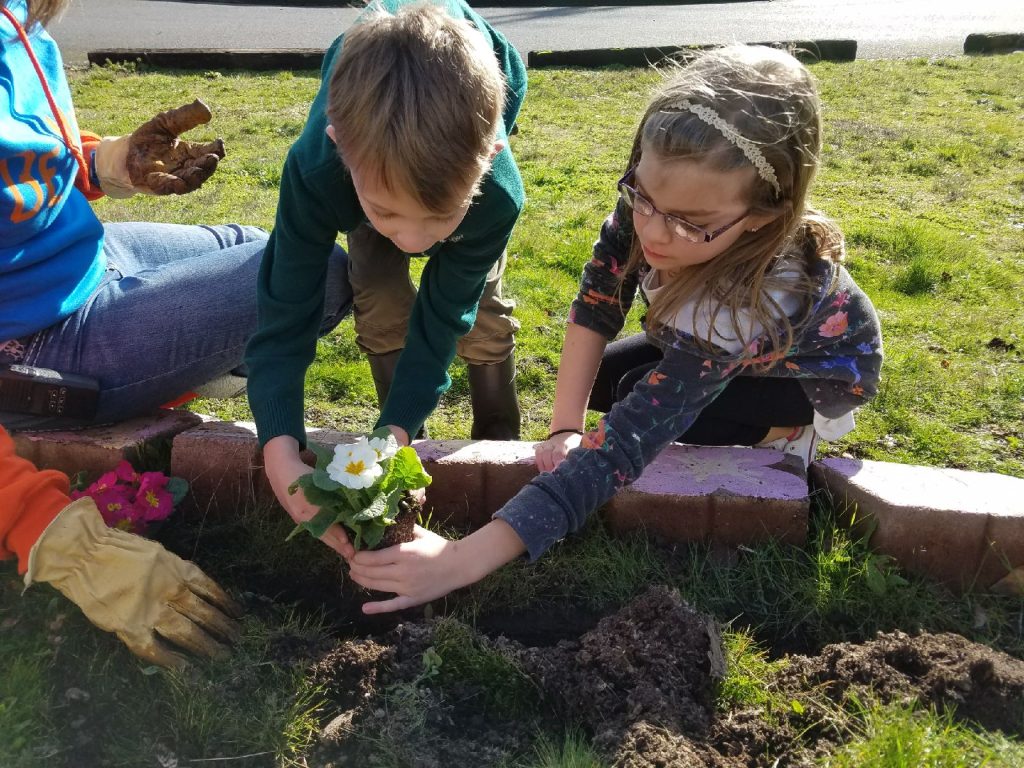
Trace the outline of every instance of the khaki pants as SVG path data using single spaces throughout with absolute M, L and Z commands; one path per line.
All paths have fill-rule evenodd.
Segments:
M 353 313 L 357 344 L 366 354 L 386 354 L 404 347 L 409 319 L 418 290 L 410 278 L 409 258 L 389 240 L 365 224 L 348 234 L 348 272 L 353 295 Z M 520 324 L 512 315 L 516 302 L 502 298 L 501 284 L 507 256 L 504 252 L 488 275 L 474 325 L 470 331 L 457 342 L 456 353 L 469 364 L 493 364 L 503 362 L 514 350 L 514 335 Z

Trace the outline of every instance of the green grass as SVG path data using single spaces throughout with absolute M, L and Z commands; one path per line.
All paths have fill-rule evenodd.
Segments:
M 858 429 L 826 451 L 863 457 L 1024 475 L 1024 308 L 1023 99 L 1016 88 L 1022 56 L 992 58 L 815 65 L 826 106 L 827 149 L 813 204 L 836 217 L 847 234 L 850 269 L 874 300 L 882 318 L 887 356 L 881 393 L 858 417 Z M 268 510 L 248 510 L 243 520 L 210 521 L 198 532 L 167 531 L 168 541 L 235 591 L 281 592 L 279 603 L 251 611 L 240 647 L 229 661 L 199 665 L 183 675 L 149 669 L 134 660 L 117 640 L 93 629 L 73 606 L 44 585 L 24 594 L 10 563 L 0 574 L 0 766 L 150 765 L 158 753 L 189 761 L 231 757 L 224 765 L 300 765 L 329 712 L 325 694 L 309 686 L 294 648 L 312 649 L 337 627 L 309 607 L 337 593 L 337 564 L 320 544 L 302 539 L 282 544 L 291 526 Z M 619 540 L 595 523 L 533 565 L 516 563 L 437 607 L 469 623 L 489 612 L 574 603 L 594 611 L 622 603 L 654 581 L 676 585 L 690 602 L 724 622 L 731 669 L 719 692 L 719 706 L 782 711 L 790 702 L 766 699 L 765 685 L 788 650 L 812 651 L 827 642 L 866 639 L 879 630 L 950 630 L 1022 657 L 1022 601 L 992 596 L 955 597 L 935 585 L 903 576 L 834 524 L 828 508 L 816 511 L 811 541 L 803 550 L 770 543 L 742 551 L 737 561 L 725 563 L 706 546 L 662 550 L 639 535 Z M 531 71 L 531 88 L 513 144 L 530 197 L 509 250 L 507 291 L 518 300 L 522 326 L 517 353 L 527 439 L 546 434 L 565 316 L 601 221 L 611 207 L 633 130 L 655 73 L 611 68 L 604 71 Z M 319 84 L 311 73 L 201 75 L 108 68 L 72 73 L 80 125 L 101 133 L 125 133 L 160 109 L 201 96 L 214 109 L 214 124 L 193 133 L 225 138 L 229 154 L 211 183 L 182 198 L 101 201 L 96 208 L 103 219 L 272 224 L 280 165 Z M 949 754 L 979 755 L 977 765 L 1013 765 L 1016 747 L 994 735 L 955 728 L 927 713 L 866 709 L 859 738 L 834 765 L 901 765 L 888 757 L 903 748 L 912 765 L 933 765 L 909 746 L 949 741 Z M 307 420 L 319 426 L 366 430 L 377 416 L 372 384 L 347 322 L 321 345 L 308 379 Z M 589 767 L 600 764 L 581 735 L 555 731 L 537 736 L 531 766 Z M 436 437 L 468 436 L 465 370 L 456 362 L 452 390 L 428 424 Z M 437 672 L 488 680 L 502 662 L 458 642 L 454 631 Z M 425 685 L 390 691 L 387 705 L 407 714 L 400 727 L 413 727 Z M 196 408 L 230 418 L 251 418 L 244 400 L 199 402 Z M 382 733 L 381 764 L 403 765 L 404 757 Z M 312 581 L 325 586 L 293 607 Z
M 1010 741 L 1000 734 L 977 731 L 955 720 L 951 713 L 941 714 L 929 709 L 872 703 L 863 707 L 859 715 L 861 735 L 825 762 L 826 768 L 1012 768 L 1024 764 L 1024 746 Z
M 559 741 L 547 735 L 541 736 L 535 746 L 535 758 L 527 764 L 527 768 L 604 768 L 608 764 L 600 758 L 590 745 L 585 735 L 574 729 L 569 729 Z
M 824 450 L 831 454 L 1024 475 L 1024 335 L 1024 253 L 1023 98 L 1016 87 L 1022 56 L 947 59 L 814 64 L 824 102 L 826 149 L 811 202 L 837 219 L 847 236 L 850 270 L 873 299 L 881 317 L 887 355 L 879 397 L 860 412 L 858 429 Z M 510 244 L 506 292 L 517 300 L 520 323 L 517 358 L 524 413 L 524 438 L 535 439 L 546 435 L 565 317 L 601 222 L 614 203 L 615 190 L 646 95 L 659 76 L 651 71 L 612 68 L 600 71 L 534 70 L 514 144 L 529 200 Z M 214 124 L 194 131 L 198 137 L 222 135 L 229 153 L 214 179 L 199 192 L 179 198 L 99 202 L 98 211 L 106 220 L 149 219 L 189 222 L 232 221 L 272 226 L 278 175 L 285 152 L 300 129 L 319 81 L 309 73 L 245 74 L 136 73 L 118 67 L 77 73 L 72 79 L 81 124 L 102 133 L 125 132 L 161 108 L 199 95 L 214 109 Z M 307 420 L 322 426 L 351 430 L 369 429 L 376 417 L 375 394 L 349 321 L 321 344 L 307 380 Z M 457 361 L 452 367 L 453 387 L 427 425 L 438 438 L 467 438 L 468 389 L 463 365 Z M 225 417 L 251 419 L 245 400 L 198 402 L 195 407 Z M 992 340 L 1001 339 L 1015 348 L 1002 349 Z M 625 330 L 639 329 L 634 316 Z

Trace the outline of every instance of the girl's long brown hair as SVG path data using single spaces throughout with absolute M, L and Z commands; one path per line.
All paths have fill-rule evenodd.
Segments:
M 45 26 L 62 12 L 71 0 L 28 0 L 27 5 L 28 12 L 27 17 L 26 29 L 29 29 L 37 23 Z M 3 0 L 4 8 L 10 4 L 7 0 Z
M 700 312 L 709 310 L 710 324 L 707 337 L 697 341 L 710 352 L 715 321 L 726 311 L 738 335 L 744 333 L 737 320 L 738 311 L 748 309 L 767 335 L 776 356 L 783 356 L 793 342 L 794 326 L 770 293 L 791 289 L 806 294 L 805 309 L 795 324 L 797 329 L 808 317 L 815 288 L 808 276 L 810 259 L 825 258 L 840 261 L 843 257 L 842 236 L 833 223 L 806 206 L 807 194 L 817 168 L 821 146 L 821 117 L 816 86 L 809 71 L 789 53 L 769 47 L 736 45 L 705 52 L 686 65 L 677 67 L 656 92 L 636 132 L 628 167 L 635 167 L 644 151 L 653 152 L 666 161 L 693 160 L 722 171 L 751 166 L 749 159 L 717 129 L 678 105 L 684 100 L 711 108 L 741 136 L 756 144 L 775 172 L 782 191 L 778 192 L 758 175 L 749 193 L 749 211 L 751 215 L 776 214 L 776 218 L 755 232 L 745 231 L 733 245 L 710 261 L 681 270 L 667 281 L 648 311 L 648 322 L 667 327 L 685 302 L 694 299 L 694 328 Z M 625 274 L 636 272 L 645 262 L 635 233 Z M 792 268 L 794 261 L 801 266 L 802 278 L 778 274 Z M 761 368 L 770 367 L 773 361 L 757 363 Z M 752 339 L 739 338 L 746 349 Z

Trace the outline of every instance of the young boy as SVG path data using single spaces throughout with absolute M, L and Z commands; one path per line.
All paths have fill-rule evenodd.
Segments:
M 357 343 L 368 355 L 382 411 L 377 425 L 388 425 L 403 445 L 418 433 L 450 384 L 447 369 L 457 351 L 469 364 L 474 438 L 517 439 L 519 414 L 514 382 L 512 303 L 501 299 L 501 282 L 507 243 L 524 201 L 522 181 L 507 144 L 525 93 L 527 76 L 521 59 L 507 41 L 461 0 L 438 0 L 438 4 L 388 0 L 374 3 L 326 53 L 322 82 L 303 133 L 289 151 L 283 171 L 276 223 L 264 254 L 258 286 L 260 324 L 247 349 L 248 393 L 264 454 L 267 475 L 278 499 L 296 522 L 311 518 L 318 509 L 286 489 L 307 470 L 298 455 L 305 442 L 303 397 L 304 375 L 315 354 L 316 332 L 323 302 L 326 261 L 339 232 L 347 233 Z M 345 556 L 353 551 L 340 527 L 334 526 L 322 539 Z M 427 256 L 418 292 L 409 279 L 409 257 Z

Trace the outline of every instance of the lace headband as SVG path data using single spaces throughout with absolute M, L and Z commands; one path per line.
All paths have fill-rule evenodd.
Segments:
M 736 146 L 755 167 L 760 177 L 772 186 L 777 195 L 781 195 L 781 187 L 774 170 L 757 145 L 742 136 L 714 110 L 704 105 L 694 104 L 687 100 L 682 100 L 676 104 L 670 105 L 667 109 L 682 110 L 688 110 L 710 126 L 714 127 L 729 141 Z

